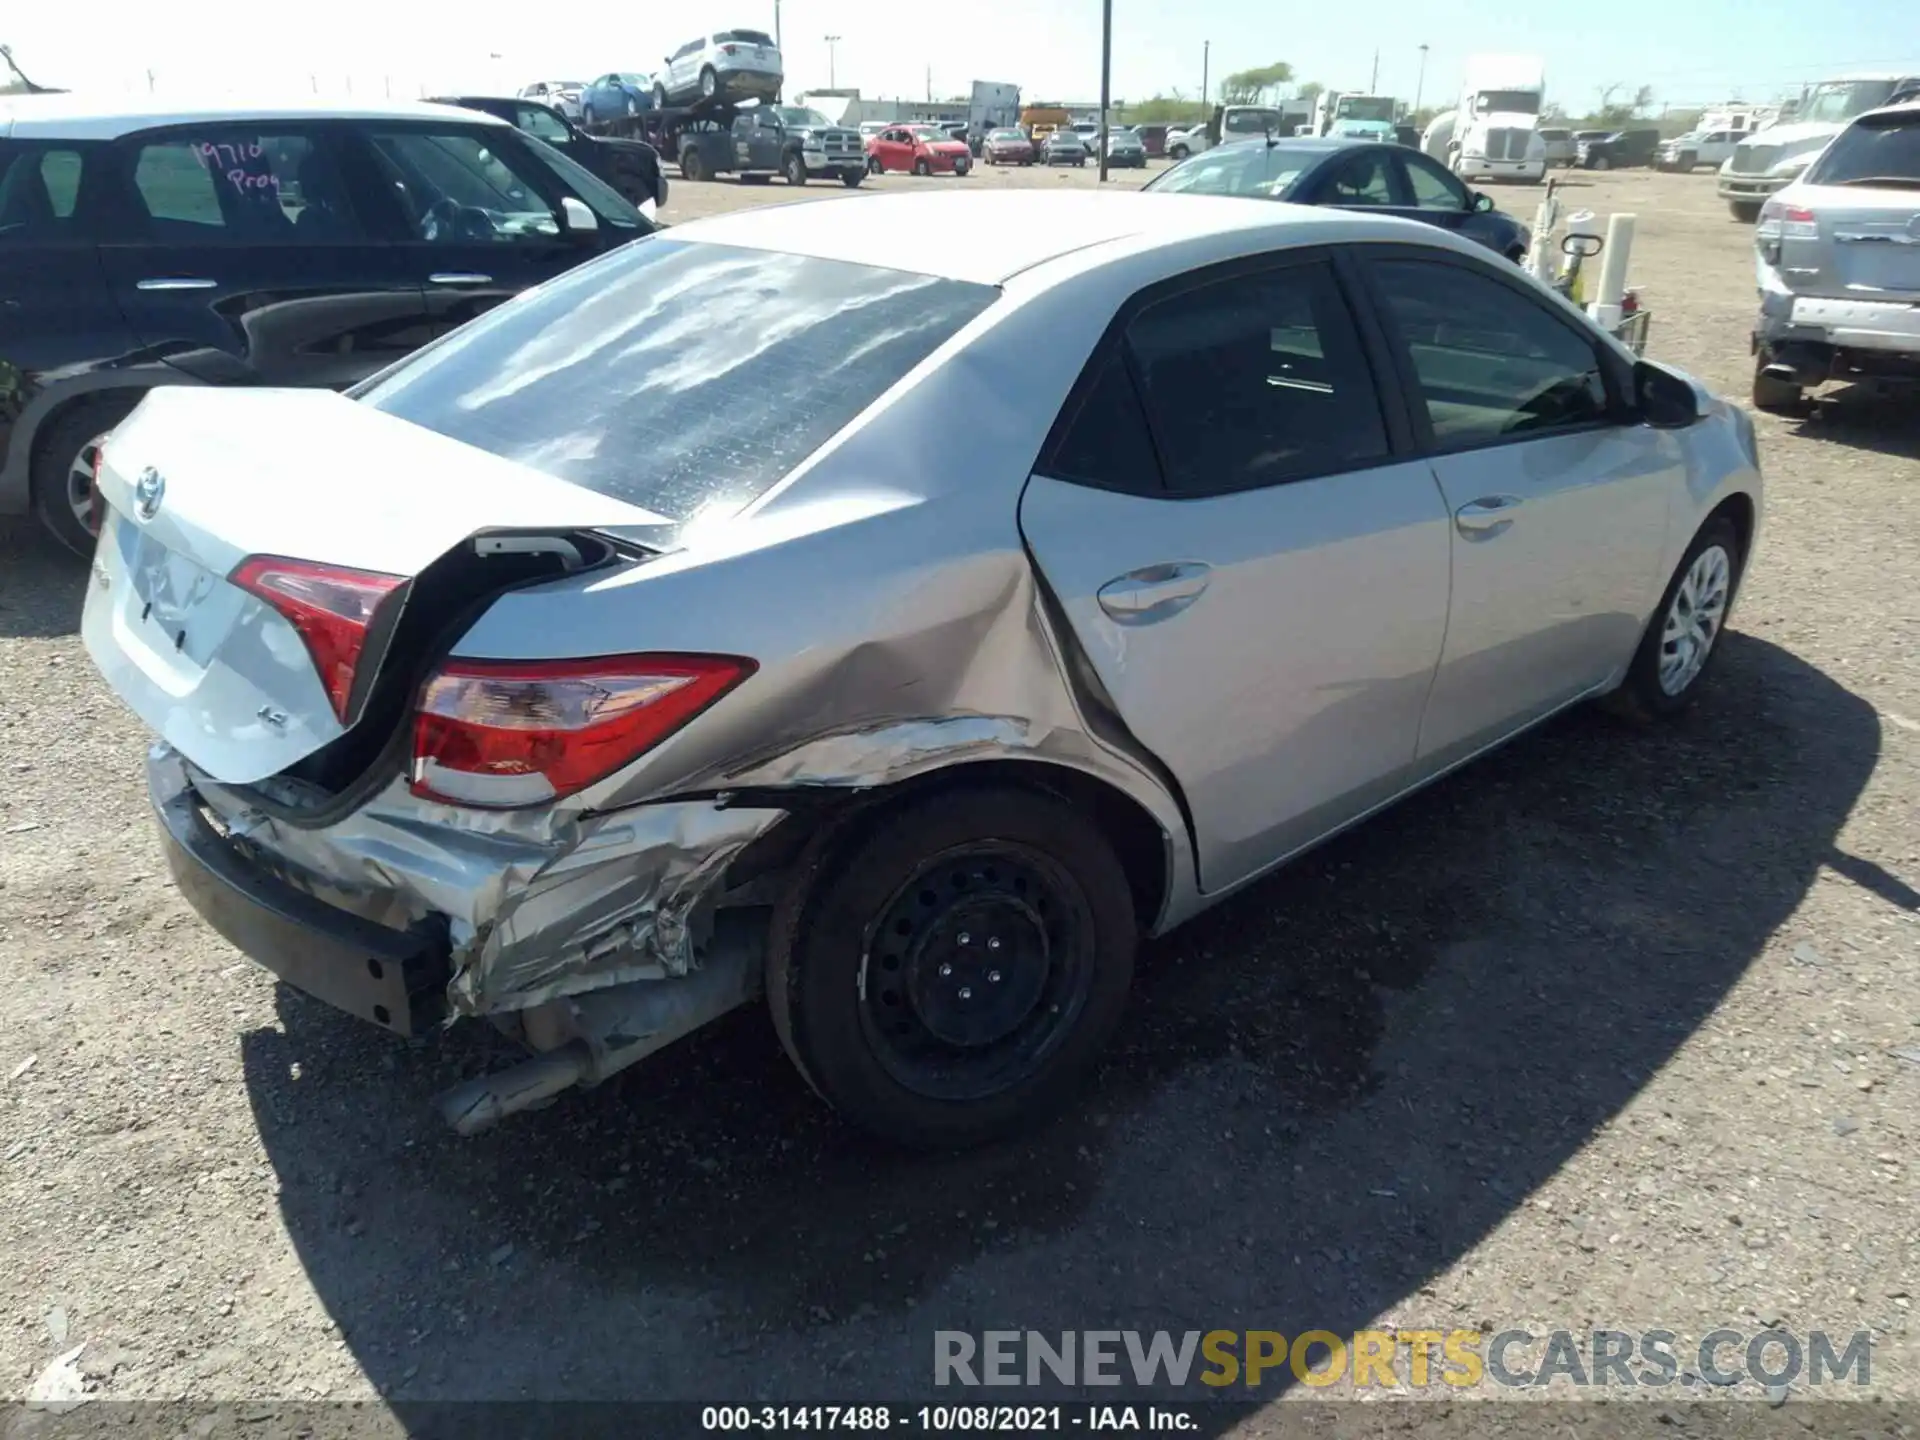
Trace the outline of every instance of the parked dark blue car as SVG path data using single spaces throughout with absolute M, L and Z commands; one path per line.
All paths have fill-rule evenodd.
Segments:
M 581 119 L 587 124 L 605 123 L 636 116 L 654 108 L 651 77 L 637 72 L 615 72 L 601 75 L 584 89 L 581 96 Z
M 1251 197 L 1398 215 L 1456 231 L 1515 261 L 1523 259 L 1532 241 L 1529 227 L 1495 208 L 1492 198 L 1469 188 L 1443 166 L 1421 152 L 1396 144 L 1332 137 L 1252 138 L 1204 151 L 1168 169 L 1146 186 L 1147 191 Z

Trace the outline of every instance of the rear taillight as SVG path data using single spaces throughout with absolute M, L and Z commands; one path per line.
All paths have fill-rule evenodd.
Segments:
M 229 576 L 231 583 L 258 597 L 286 619 L 303 640 L 338 720 L 347 723 L 356 671 L 368 636 L 383 603 L 405 582 L 403 577 L 272 556 L 256 556 L 245 561 Z
M 754 661 L 724 656 L 658 654 L 546 662 L 448 661 L 424 686 L 417 708 L 411 770 L 413 794 L 463 805 L 509 807 L 540 803 L 574 792 L 616 771 L 681 728 L 755 670 Z
M 721 53 L 728 56 L 731 56 L 737 53 L 737 46 L 730 44 L 725 44 L 720 47 Z

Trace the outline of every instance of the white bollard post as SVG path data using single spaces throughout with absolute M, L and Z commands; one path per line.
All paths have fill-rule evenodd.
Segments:
M 1600 284 L 1588 311 L 1591 318 L 1611 332 L 1622 320 L 1622 302 L 1626 289 L 1627 270 L 1633 240 L 1636 217 L 1632 214 L 1615 214 L 1609 218 Z
M 1558 221 L 1560 204 L 1551 181 L 1546 194 L 1537 209 L 1533 227 L 1532 245 L 1526 258 L 1526 269 L 1537 279 L 1550 285 L 1555 277 L 1554 246 L 1554 228 Z

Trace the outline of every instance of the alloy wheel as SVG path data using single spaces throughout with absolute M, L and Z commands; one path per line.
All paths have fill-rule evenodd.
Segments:
M 92 515 L 92 499 L 94 467 L 100 450 L 100 439 L 97 437 L 81 447 L 69 465 L 67 476 L 67 500 L 80 528 L 88 534 L 97 534 Z
M 1693 683 L 1705 665 L 1725 619 L 1731 593 L 1732 563 L 1727 551 L 1718 544 L 1703 547 L 1676 588 L 1663 623 L 1657 678 L 1663 694 L 1677 698 Z

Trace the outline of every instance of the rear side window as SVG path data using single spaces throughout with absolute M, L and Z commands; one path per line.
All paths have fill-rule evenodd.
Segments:
M 0 144 L 0 245 L 83 243 L 75 219 L 83 170 L 98 154 L 101 147 L 70 144 Z
M 168 243 L 318 243 L 360 240 L 366 235 L 332 156 L 308 135 L 222 129 L 166 136 L 138 143 L 134 164 L 134 188 L 152 224 L 153 238 Z
M 484 315 L 359 393 L 365 403 L 484 450 L 653 511 L 677 527 L 695 516 L 732 513 L 762 494 L 994 301 L 996 288 L 823 259 L 653 237 L 619 249 Z
M 1255 487 L 1336 472 L 1387 458 L 1389 448 L 1376 389 L 1334 274 L 1324 263 L 1311 263 L 1217 280 L 1149 304 L 1130 323 L 1127 336 L 1171 491 L 1203 493 Z
M 1892 188 L 1920 188 L 1920 115 L 1902 115 L 1859 121 L 1836 138 L 1815 165 L 1807 180 L 1815 185 L 1869 185 L 1884 181 Z

